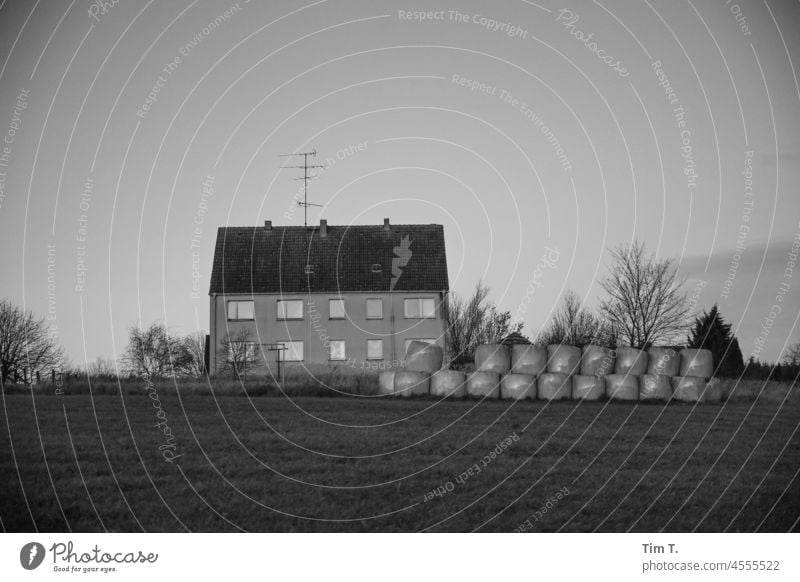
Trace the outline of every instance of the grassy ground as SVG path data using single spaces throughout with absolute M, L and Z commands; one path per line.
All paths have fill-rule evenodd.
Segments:
M 5 531 L 142 531 L 512 531 L 520 528 L 535 531 L 797 531 L 800 514 L 800 412 L 796 390 L 776 390 L 754 402 L 741 392 L 724 405 L 644 405 L 622 404 L 397 400 L 344 396 L 338 398 L 198 396 L 164 386 L 159 393 L 163 424 L 173 432 L 176 460 L 165 462 L 167 439 L 159 427 L 155 402 L 140 390 L 104 395 L 3 394 L 0 421 L 0 518 Z

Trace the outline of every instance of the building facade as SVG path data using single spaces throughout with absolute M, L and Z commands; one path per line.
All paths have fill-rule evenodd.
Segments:
M 323 220 L 315 227 L 273 226 L 268 220 L 263 227 L 225 227 L 218 230 L 210 290 L 210 323 L 209 370 L 213 375 L 232 371 L 232 367 L 246 366 L 248 373 L 274 373 L 279 357 L 283 366 L 333 365 L 369 369 L 397 367 L 404 358 L 407 345 L 411 340 L 424 340 L 445 346 L 446 302 L 449 288 L 443 228 L 439 225 L 391 225 L 387 218 L 381 226 L 330 226 Z

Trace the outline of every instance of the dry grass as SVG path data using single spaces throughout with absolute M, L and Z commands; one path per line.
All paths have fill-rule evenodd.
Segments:
M 332 398 L 241 398 L 242 387 L 230 386 L 236 397 L 220 396 L 228 384 L 216 383 L 213 397 L 184 398 L 191 387 L 159 388 L 159 397 L 181 455 L 177 465 L 165 462 L 159 449 L 165 438 L 155 427 L 156 418 L 151 399 L 132 383 L 121 395 L 114 384 L 111 396 L 50 396 L 40 392 L 2 395 L 0 418 L 0 522 L 7 531 L 186 531 L 421 531 L 512 531 L 534 516 L 548 499 L 567 486 L 570 493 L 539 521 L 533 521 L 532 531 L 796 531 L 800 522 L 800 484 L 795 475 L 800 462 L 800 412 L 796 392 L 787 386 L 739 384 L 728 403 L 708 405 L 611 403 L 399 400 L 348 395 Z M 459 484 L 457 478 L 514 433 L 520 438 L 476 474 Z M 448 483 L 456 484 L 446 495 L 425 501 L 431 491 Z

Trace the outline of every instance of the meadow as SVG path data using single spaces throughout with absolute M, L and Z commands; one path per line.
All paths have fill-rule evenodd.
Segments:
M 1 527 L 6 531 L 430 531 L 443 532 L 582 531 L 798 531 L 800 516 L 800 406 L 797 389 L 784 384 L 741 383 L 724 403 L 703 405 L 496 401 L 411 399 L 396 400 L 373 396 L 370 382 L 362 381 L 328 399 L 323 386 L 283 394 L 274 386 L 221 381 L 215 384 L 159 382 L 148 392 L 138 382 L 73 383 L 63 396 L 48 388 L 5 387 L 0 418 Z

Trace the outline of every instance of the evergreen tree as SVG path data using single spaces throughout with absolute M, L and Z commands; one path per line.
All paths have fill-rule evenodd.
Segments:
M 733 334 L 731 330 L 731 324 L 726 323 L 720 314 L 716 303 L 708 313 L 704 311 L 701 316 L 696 318 L 687 339 L 688 347 L 707 349 L 712 352 L 715 369 L 715 376 L 722 377 L 739 377 L 744 368 L 744 362 L 737 338 Z

